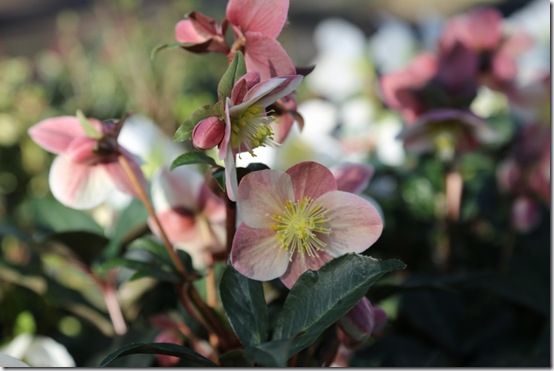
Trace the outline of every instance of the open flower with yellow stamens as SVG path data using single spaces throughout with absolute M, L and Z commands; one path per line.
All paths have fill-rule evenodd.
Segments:
M 316 270 L 332 259 L 347 253 L 360 253 L 372 245 L 379 237 L 382 231 L 383 225 L 380 215 L 371 203 L 354 194 L 338 190 L 335 178 L 328 168 L 314 162 L 302 162 L 288 169 L 285 173 L 273 170 L 256 171 L 245 176 L 239 185 L 237 198 L 239 219 L 241 223 L 234 238 L 230 259 L 233 266 L 242 274 L 255 280 L 266 281 L 280 277 L 283 283 L 288 287 L 292 287 L 300 275 L 308 270 Z
M 224 108 L 224 118 L 219 118 L 215 116 L 211 116 L 197 123 L 194 129 L 192 137 L 193 142 L 198 148 L 207 149 L 217 145 L 219 149 L 219 157 L 224 160 L 227 192 L 229 198 L 235 202 L 238 184 L 236 174 L 235 155 L 241 152 L 250 152 L 255 148 L 273 143 L 273 132 L 271 124 L 276 120 L 266 110 L 268 106 L 293 92 L 301 82 L 303 77 L 299 75 L 283 76 L 276 77 L 260 82 L 260 75 L 255 72 L 249 72 L 236 81 L 232 89 L 229 97 L 225 97 Z

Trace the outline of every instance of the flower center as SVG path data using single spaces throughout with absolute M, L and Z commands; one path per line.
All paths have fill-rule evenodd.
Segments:
M 270 125 L 274 118 L 266 115 L 264 107 L 257 105 L 253 105 L 236 117 L 232 119 L 232 123 L 231 144 L 233 148 L 240 149 L 243 145 L 247 151 L 251 151 L 255 148 L 260 146 L 267 145 L 272 143 L 273 133 L 272 129 Z
M 328 211 L 308 197 L 304 197 L 297 202 L 287 201 L 283 212 L 272 217 L 273 222 L 272 227 L 282 248 L 290 252 L 291 261 L 295 251 L 310 256 L 314 256 L 317 252 L 325 247 L 326 243 L 320 239 L 322 234 L 328 235 L 331 231 L 328 225 L 329 219 L 327 215 Z

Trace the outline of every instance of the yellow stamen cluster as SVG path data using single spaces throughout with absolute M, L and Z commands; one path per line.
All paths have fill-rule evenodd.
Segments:
M 248 151 L 250 151 L 260 146 L 267 145 L 272 143 L 273 133 L 272 129 L 270 125 L 274 120 L 272 116 L 267 116 L 264 107 L 257 105 L 253 105 L 243 112 L 237 117 L 231 118 L 232 122 L 231 129 L 231 144 L 233 148 L 239 148 L 244 145 Z
M 306 254 L 311 257 L 326 246 L 326 243 L 320 239 L 322 234 L 327 235 L 331 232 L 329 225 L 328 211 L 308 197 L 304 197 L 297 202 L 287 201 L 283 212 L 272 217 L 273 222 L 272 229 L 276 232 L 276 236 L 282 248 L 290 252 L 290 260 L 296 251 L 302 254 Z

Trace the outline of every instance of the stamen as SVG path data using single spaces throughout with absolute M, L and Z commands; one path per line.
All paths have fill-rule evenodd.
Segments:
M 273 131 L 270 125 L 274 120 L 273 116 L 268 116 L 262 106 L 257 105 L 253 105 L 243 112 L 237 117 L 232 119 L 231 136 L 231 144 L 233 148 L 246 148 L 247 151 L 252 152 L 253 149 L 261 146 L 272 145 L 273 141 Z
M 272 227 L 282 248 L 290 252 L 291 261 L 295 251 L 297 251 L 302 254 L 306 254 L 311 257 L 315 256 L 318 252 L 326 247 L 326 243 L 320 239 L 321 234 L 328 235 L 331 231 L 328 225 L 329 220 L 327 215 L 328 211 L 308 197 L 304 197 L 297 202 L 287 201 L 283 212 L 272 217 L 274 223 Z

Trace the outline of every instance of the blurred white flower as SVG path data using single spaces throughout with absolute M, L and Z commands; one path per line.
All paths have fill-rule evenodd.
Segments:
M 2 353 L 0 353 L 0 367 L 28 367 L 30 366 L 26 364 L 17 359 Z
M 471 111 L 480 116 L 486 118 L 490 117 L 495 114 L 507 111 L 508 107 L 508 101 L 505 94 L 489 89 L 488 87 L 482 86 L 479 90 L 477 96 L 474 100 L 471 105 Z
M 173 160 L 179 155 L 183 153 L 184 149 L 169 137 L 151 120 L 145 116 L 137 115 L 133 115 L 127 119 L 121 131 L 118 142 L 132 153 L 140 157 L 144 161 L 142 166 L 147 176 L 151 176 L 158 167 L 170 165 Z
M 366 45 L 365 36 L 362 31 L 352 24 L 342 19 L 327 19 L 318 25 L 315 32 L 315 41 L 318 51 L 318 55 L 314 63 L 317 67 L 306 79 L 308 86 L 313 90 L 332 100 L 339 101 L 361 90 L 364 86 L 363 62 L 365 57 Z
M 407 24 L 395 18 L 387 18 L 378 28 L 376 33 L 372 36 L 369 42 L 370 54 L 378 70 L 383 73 L 389 73 L 405 66 L 412 56 L 416 48 L 416 41 L 412 32 Z
M 75 362 L 65 347 L 51 338 L 43 336 L 33 336 L 29 334 L 21 334 L 15 338 L 7 345 L 0 349 L 1 352 L 7 355 L 23 361 L 32 367 L 76 367 Z

